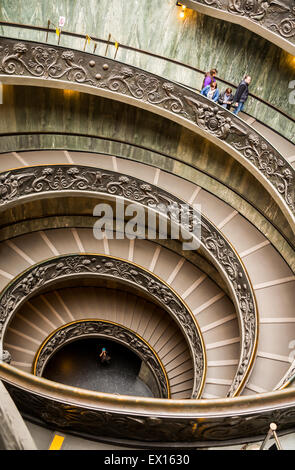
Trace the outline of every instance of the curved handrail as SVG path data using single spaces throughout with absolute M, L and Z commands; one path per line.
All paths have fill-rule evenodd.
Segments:
M 124 44 L 120 43 L 120 48 L 152 57 L 162 60 L 198 73 L 204 75 L 206 71 L 165 56 Z M 39 31 L 46 33 L 56 34 L 56 30 L 52 28 L 46 28 L 46 27 L 10 22 L 0 21 L 0 26 L 13 27 Z M 250 91 L 248 96 L 277 112 L 295 124 L 295 118 L 266 100 L 251 92 Z M 85 35 L 78 33 L 62 30 L 62 35 L 85 40 Z M 115 42 L 106 40 L 92 35 L 91 38 L 93 41 L 107 45 L 115 46 Z M 238 85 L 231 82 L 220 77 L 215 77 L 225 85 L 236 89 Z M 183 86 L 187 86 L 186 84 L 178 83 Z M 289 141 L 289 139 L 285 136 L 283 137 Z M 45 45 L 48 41 L 43 41 Z
M 184 446 L 197 443 L 210 445 L 237 441 L 241 442 L 263 436 L 268 432 L 270 422 L 275 421 L 280 432 L 294 429 L 295 405 L 295 389 L 290 389 L 260 394 L 258 400 L 256 395 L 222 399 L 180 400 L 119 396 L 85 390 L 57 383 L 32 375 L 0 362 L 0 376 L 16 404 L 24 415 L 46 424 L 96 438 L 100 436 L 141 441 L 148 443 L 156 442 L 164 444 L 177 442 Z
M 181 124 L 207 138 L 228 152 L 250 171 L 265 187 L 280 207 L 293 229 L 295 218 L 295 171 L 291 164 L 258 132 L 232 113 L 203 96 L 192 92 L 188 89 L 150 73 L 144 72 L 136 67 L 127 66 L 110 59 L 57 46 L 53 48 L 29 41 L 19 42 L 13 39 L 1 38 L 0 43 L 4 45 L 0 51 L 0 76 L 4 83 L 27 83 L 34 85 L 69 87 L 111 98 L 138 106 L 161 115 Z
M 267 1 L 261 2 L 256 0 L 250 3 L 245 0 L 185 0 L 184 4 L 190 8 L 205 14 L 231 22 L 240 24 L 255 33 L 272 42 L 294 56 L 295 54 L 295 7 L 290 0 L 282 0 L 275 2 Z

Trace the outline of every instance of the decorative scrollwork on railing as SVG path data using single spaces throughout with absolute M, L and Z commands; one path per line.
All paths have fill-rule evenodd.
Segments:
M 239 16 L 244 17 L 258 25 L 268 30 L 289 41 L 291 45 L 295 46 L 295 7 L 292 1 L 284 0 L 190 0 L 189 3 L 192 8 L 198 6 L 198 4 L 210 7 Z
M 28 47 L 23 43 L 16 43 L 10 52 L 8 47 L 4 49 L 5 56 L 1 64 L 1 71 L 8 74 L 18 74 L 22 75 L 26 72 L 29 72 L 32 76 L 37 77 L 61 79 L 61 78 L 73 81 L 87 83 L 94 85 L 96 81 L 90 80 L 87 76 L 87 72 L 81 64 L 82 60 L 81 57 L 76 64 L 75 61 L 75 56 L 73 51 L 63 51 L 60 57 L 59 51 L 51 47 L 36 46 L 31 49 L 31 59 L 26 63 L 25 56 L 28 51 Z M 63 61 L 62 65 L 58 62 L 61 57 Z
M 123 344 L 137 354 L 144 362 L 148 366 L 156 380 L 160 398 L 169 398 L 169 384 L 162 364 L 157 356 L 150 346 L 136 333 L 118 324 L 113 323 L 101 320 L 80 320 L 63 326 L 45 340 L 37 352 L 34 364 L 34 374 L 41 377 L 45 367 L 51 357 L 62 347 L 72 341 L 82 337 L 101 337 L 111 339 Z
M 241 352 L 240 361 L 237 372 L 229 391 L 229 397 L 239 390 L 252 366 L 257 337 L 257 315 L 253 291 L 243 265 L 229 243 L 217 229 L 202 215 L 191 207 L 184 205 L 181 200 L 161 189 L 136 178 L 106 170 L 102 170 L 91 167 L 63 165 L 55 165 L 24 168 L 10 171 L 0 174 L 0 209 L 8 207 L 8 204 L 25 197 L 47 193 L 51 191 L 84 191 L 123 197 L 131 201 L 139 203 L 149 208 L 159 211 L 161 207 L 166 208 L 166 212 L 171 221 L 180 223 L 182 211 L 188 210 L 187 229 L 200 225 L 200 243 L 218 266 L 225 277 L 236 299 L 241 331 Z M 31 289 L 29 276 L 25 287 L 29 293 Z M 11 296 L 7 301 L 11 303 L 13 300 Z M 67 269 L 66 264 L 59 269 Z M 1 329 L 1 312 L 0 314 L 0 331 Z M 114 265 L 112 269 L 118 269 Z M 40 267 L 41 273 L 42 278 L 42 267 Z
M 192 393 L 192 398 L 197 398 L 202 390 L 206 368 L 205 363 L 205 352 L 199 329 L 191 313 L 186 306 L 169 287 L 153 274 L 127 261 L 101 255 L 69 255 L 54 258 L 38 264 L 24 272 L 4 290 L 0 298 L 0 336 L 4 336 L 6 327 L 13 315 L 29 296 L 36 295 L 39 290 L 55 282 L 74 276 L 83 276 L 92 275 L 106 277 L 129 283 L 148 294 L 160 304 L 177 322 L 184 334 L 190 349 L 194 370 L 194 383 Z M 59 335 L 67 334 L 63 331 Z
M 277 189 L 289 206 L 289 207 L 294 208 L 294 201 L 289 190 L 293 181 L 293 177 L 291 169 L 286 167 L 284 163 L 284 159 L 277 156 L 274 152 L 270 152 L 264 141 L 254 134 L 249 134 L 243 144 L 238 142 L 233 145 L 237 149 L 259 169 L 263 175 L 267 175 L 269 179 Z
M 39 389 L 31 392 L 23 378 L 24 387 L 20 384 L 14 385 L 11 379 L 5 384 L 14 401 L 24 416 L 34 420 L 43 425 L 49 425 L 62 431 L 70 431 L 82 436 L 86 435 L 95 439 L 103 437 L 131 440 L 152 445 L 152 443 L 165 447 L 169 443 L 187 444 L 204 445 L 233 444 L 239 442 L 248 442 L 256 438 L 263 440 L 269 429 L 269 423 L 275 422 L 281 432 L 294 430 L 295 412 L 294 395 L 284 402 L 277 396 L 272 400 L 265 397 L 261 398 L 258 406 L 257 397 L 247 397 L 247 406 L 245 406 L 246 399 L 241 397 L 234 400 L 239 403 L 234 406 L 233 400 L 225 400 L 220 407 L 220 399 L 215 405 L 215 400 L 209 400 L 206 404 L 199 400 L 190 405 L 190 409 L 186 409 L 184 400 L 183 406 L 171 404 L 164 400 L 158 401 L 155 407 L 151 401 L 132 408 L 130 401 L 121 400 L 119 406 L 112 406 L 102 397 L 87 397 L 78 395 L 69 399 L 64 391 L 65 400 L 59 395 L 58 399 L 51 397 L 50 392 L 54 395 L 56 390 L 45 389 L 39 385 Z
M 87 85 L 135 99 L 137 102 L 163 109 L 175 115 L 193 123 L 199 128 L 215 138 L 224 142 L 237 154 L 242 157 L 242 161 L 249 161 L 256 170 L 262 176 L 268 189 L 272 188 L 282 201 L 283 208 L 287 209 L 293 220 L 295 213 L 295 173 L 291 164 L 266 140 L 252 128 L 232 113 L 217 105 L 203 96 L 193 92 L 175 83 L 168 82 L 162 78 L 140 70 L 134 67 L 124 65 L 106 58 L 59 47 L 46 46 L 31 42 L 18 42 L 14 40 L 1 38 L 0 43 L 0 75 L 26 76 L 51 80 L 60 80 Z M 45 183 L 46 177 L 39 182 Z
M 10 364 L 12 359 L 12 357 L 9 351 L 7 350 L 3 350 L 2 354 L 2 358 L 3 362 L 8 363 L 6 364 Z

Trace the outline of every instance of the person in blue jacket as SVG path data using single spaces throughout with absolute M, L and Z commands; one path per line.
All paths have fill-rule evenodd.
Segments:
M 215 102 L 217 102 L 219 97 L 219 92 L 216 81 L 214 82 L 212 81 L 210 85 L 206 86 L 201 90 L 201 94 L 211 100 Z

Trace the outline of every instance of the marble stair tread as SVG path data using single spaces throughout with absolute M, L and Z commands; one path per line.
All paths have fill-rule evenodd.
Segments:
M 290 278 L 293 274 L 291 270 L 276 250 L 271 245 L 267 245 L 262 248 L 254 253 L 252 253 L 242 259 L 246 267 L 250 277 L 250 278 L 255 290 L 255 285 L 284 278 Z
M 274 324 L 260 324 L 260 332 L 258 346 L 258 352 L 264 353 L 270 357 L 270 359 L 273 354 L 274 359 L 290 362 L 291 354 L 294 348 L 295 342 L 295 322 L 291 323 L 276 323 L 274 328 Z M 281 338 L 284 338 L 284 341 L 281 341 Z
M 239 331 L 238 326 L 238 321 L 236 318 L 232 320 L 216 327 L 211 329 L 211 330 L 203 332 L 204 341 L 209 344 L 214 343 L 220 340 L 221 337 L 225 340 L 229 339 L 234 338 L 237 336 L 237 332 Z
M 69 163 L 63 150 L 41 150 L 39 151 L 34 151 L 18 152 L 18 154 L 27 165 L 27 166 L 40 165 L 64 164 Z
M 219 379 L 231 380 L 232 381 L 235 375 L 236 371 L 236 366 L 234 365 L 225 365 L 227 366 L 219 367 L 207 367 L 207 372 L 206 379 L 214 378 Z
M 240 255 L 245 251 L 250 249 L 266 241 L 265 236 L 253 225 L 247 221 L 244 217 L 238 214 L 227 223 L 222 229 L 223 234 L 227 237 Z
M 102 154 L 98 153 L 82 152 L 68 151 L 68 164 L 69 160 L 73 162 L 73 164 L 78 165 L 90 166 L 99 168 L 107 170 L 114 170 L 113 162 L 113 158 L 109 155 Z
M 258 387 L 267 391 L 272 391 L 276 386 L 284 374 L 289 370 L 290 364 L 280 362 L 275 360 L 262 358 L 257 356 L 255 363 L 255 367 L 250 377 L 248 382 L 249 386 L 244 388 L 250 388 L 250 384 L 253 384 Z
M 116 158 L 116 163 L 117 171 L 134 177 L 139 179 L 143 179 L 147 182 L 153 184 L 155 183 L 155 178 L 157 178 L 159 172 L 155 167 L 143 164 L 144 163 L 139 163 L 125 159 L 120 158 Z
M 258 303 L 260 307 L 259 310 L 259 314 L 261 319 L 268 318 L 272 318 L 276 319 L 283 318 L 295 318 L 294 312 L 295 298 L 295 282 L 289 282 L 267 287 L 263 289 L 256 290 L 255 295 Z
M 14 152 L 0 154 L 0 172 L 4 172 L 10 169 L 19 168 L 27 166 L 26 162 L 25 162 L 19 154 Z

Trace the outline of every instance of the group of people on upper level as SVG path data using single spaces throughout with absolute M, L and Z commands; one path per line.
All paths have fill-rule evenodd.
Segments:
M 248 87 L 251 81 L 251 76 L 246 75 L 239 85 L 234 96 L 232 93 L 232 89 L 229 87 L 224 91 L 220 93 L 218 87 L 217 82 L 215 78 L 218 72 L 217 69 L 211 69 L 210 72 L 206 72 L 203 82 L 201 93 L 203 95 L 215 102 L 217 102 L 226 109 L 230 110 L 232 106 L 234 108 L 233 113 L 237 115 L 241 111 L 243 110 L 246 101 L 247 101 L 249 92 Z

